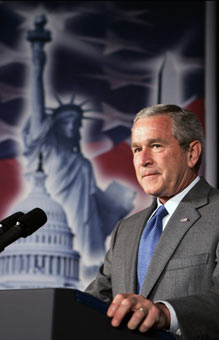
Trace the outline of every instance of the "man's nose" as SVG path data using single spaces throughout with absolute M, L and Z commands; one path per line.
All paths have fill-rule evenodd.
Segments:
M 140 157 L 140 165 L 144 167 L 145 167 L 150 164 L 152 163 L 152 159 L 151 154 L 149 150 L 142 150 Z

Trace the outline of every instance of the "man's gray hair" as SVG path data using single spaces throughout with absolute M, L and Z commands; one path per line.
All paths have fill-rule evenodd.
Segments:
M 143 109 L 135 115 L 134 124 L 138 120 L 144 118 L 152 116 L 161 115 L 165 114 L 170 116 L 172 118 L 173 126 L 173 135 L 178 141 L 180 145 L 184 150 L 188 150 L 191 142 L 195 140 L 199 140 L 201 144 L 202 148 L 202 152 L 199 159 L 198 163 L 196 164 L 196 168 L 199 169 L 204 148 L 204 137 L 203 128 L 200 121 L 197 116 L 191 111 L 182 109 L 182 108 L 176 105 L 168 104 L 170 105 L 158 104 L 159 105 L 154 105 Z

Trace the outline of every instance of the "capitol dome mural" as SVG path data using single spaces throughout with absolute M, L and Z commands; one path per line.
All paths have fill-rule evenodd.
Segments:
M 31 174 L 32 184 L 32 189 L 28 196 L 14 207 L 12 213 L 19 211 L 26 213 L 36 207 L 38 207 L 44 210 L 48 219 L 45 225 L 27 238 L 21 238 L 6 248 L 0 255 L 0 289 L 55 287 L 66 287 L 79 288 L 79 265 L 80 257 L 79 252 L 75 251 L 73 242 L 74 235 L 68 225 L 65 213 L 61 205 L 52 199 L 46 190 L 44 183 L 46 176 L 43 171 L 41 161 L 39 167 L 35 173 Z

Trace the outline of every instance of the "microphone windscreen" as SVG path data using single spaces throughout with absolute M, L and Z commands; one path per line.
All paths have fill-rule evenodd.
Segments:
M 10 228 L 15 225 L 19 218 L 25 214 L 22 212 L 17 212 L 0 221 L 0 235 L 4 232 Z
M 25 237 L 31 234 L 47 222 L 47 216 L 43 210 L 39 208 L 35 208 L 33 209 L 24 215 L 18 218 L 17 222 L 21 225 L 23 230 L 23 235 L 21 236 Z

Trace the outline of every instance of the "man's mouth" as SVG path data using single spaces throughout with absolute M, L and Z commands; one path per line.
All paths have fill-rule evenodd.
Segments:
M 142 178 L 149 177 L 157 175 L 159 175 L 159 173 L 148 173 L 143 175 L 142 174 Z

